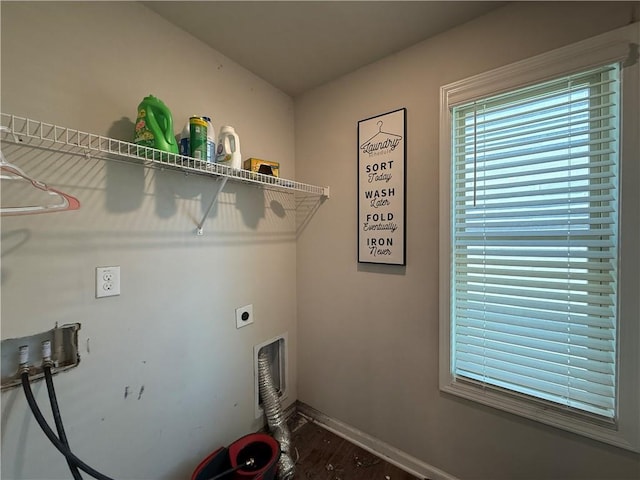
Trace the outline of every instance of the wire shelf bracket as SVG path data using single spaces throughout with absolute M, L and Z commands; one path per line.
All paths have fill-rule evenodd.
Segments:
M 221 191 L 222 191 L 228 180 L 228 177 L 223 177 L 220 182 L 220 184 L 210 204 L 205 212 L 201 221 L 197 226 L 196 233 L 199 237 L 203 235 L 203 227 L 204 223 L 217 199 Z

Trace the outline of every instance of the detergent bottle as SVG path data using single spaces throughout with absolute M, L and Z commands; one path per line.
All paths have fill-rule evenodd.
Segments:
M 188 119 L 180 135 L 179 146 L 179 154 L 187 157 L 191 156 L 190 143 L 190 125 Z
M 215 163 L 216 159 L 216 137 L 214 127 L 210 117 L 204 116 L 204 118 L 207 123 L 207 143 L 206 158 L 207 162 L 211 163 Z
M 149 147 L 177 154 L 179 150 L 178 146 L 173 130 L 173 122 L 171 113 L 167 106 L 159 99 L 151 95 L 149 95 L 142 100 L 138 107 L 134 143 L 142 146 Z
M 239 138 L 232 126 L 222 126 L 219 133 L 217 149 L 216 162 L 229 166 L 236 169 L 240 169 L 242 164 Z

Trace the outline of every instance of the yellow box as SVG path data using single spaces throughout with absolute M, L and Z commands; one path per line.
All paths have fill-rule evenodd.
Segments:
M 248 158 L 244 163 L 244 169 L 277 177 L 279 177 L 279 163 L 260 159 L 256 158 Z

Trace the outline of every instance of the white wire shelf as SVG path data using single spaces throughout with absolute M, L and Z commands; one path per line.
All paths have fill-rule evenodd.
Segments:
M 102 136 L 10 114 L 1 113 L 1 125 L 8 130 L 3 130 L 3 141 L 32 146 L 108 160 L 124 160 L 133 163 L 141 163 L 150 168 L 172 169 L 195 174 L 222 178 L 225 184 L 227 180 L 253 184 L 266 188 L 329 198 L 329 187 L 317 186 L 246 170 L 235 169 L 225 165 L 200 160 Z

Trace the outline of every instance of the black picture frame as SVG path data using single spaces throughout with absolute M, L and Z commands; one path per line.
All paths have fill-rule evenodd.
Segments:
M 358 165 L 358 237 L 357 254 L 359 263 L 366 263 L 396 265 L 406 265 L 406 123 L 407 111 L 405 107 L 358 121 L 357 131 Z

